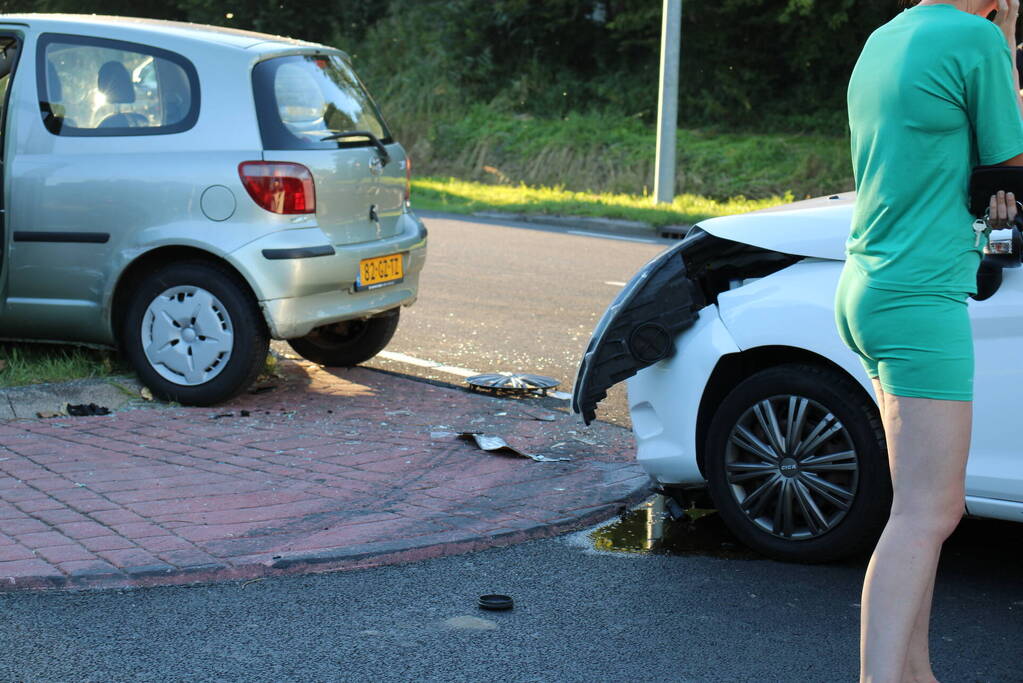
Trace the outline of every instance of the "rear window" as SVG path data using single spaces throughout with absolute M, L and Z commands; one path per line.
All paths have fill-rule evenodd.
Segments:
M 52 134 L 64 136 L 148 135 L 182 132 L 193 126 L 198 116 L 199 88 L 195 67 L 181 55 L 145 45 L 73 35 L 45 34 L 39 40 L 37 73 L 40 108 L 44 123 Z
M 270 150 L 330 149 L 374 144 L 367 138 L 324 139 L 330 136 L 353 131 L 368 131 L 385 143 L 393 142 L 391 135 L 376 106 L 350 66 L 337 55 L 297 55 L 269 59 L 256 65 L 253 70 L 253 85 L 258 117 L 264 148 Z

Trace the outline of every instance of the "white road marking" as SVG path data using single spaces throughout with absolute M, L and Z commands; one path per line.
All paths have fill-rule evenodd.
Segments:
M 477 371 L 414 357 L 403 353 L 383 350 L 376 355 L 385 359 L 430 369 L 437 372 L 454 375 L 465 378 L 481 374 Z M 549 391 L 548 396 L 561 400 L 568 400 L 572 398 L 572 394 L 558 391 Z
M 440 362 L 422 359 L 399 352 L 384 351 L 378 352 L 377 356 L 385 359 L 430 369 L 439 372 L 464 377 L 469 377 L 483 373 L 472 370 L 455 366 L 450 366 Z
M 568 230 L 567 233 L 581 236 L 594 237 L 600 238 L 643 243 L 652 244 L 662 244 L 662 241 L 646 238 L 630 237 L 600 233 L 575 230 Z
M 471 370 L 454 366 L 441 365 L 431 368 L 438 372 L 454 375 L 467 378 L 477 375 L 482 374 L 474 370 Z
M 605 281 L 604 284 L 612 286 L 620 287 L 624 287 L 627 283 L 626 282 L 614 281 Z
M 443 364 L 421 359 L 401 353 L 388 351 L 385 350 L 378 353 L 377 355 L 386 359 L 405 363 L 422 367 L 436 367 Z

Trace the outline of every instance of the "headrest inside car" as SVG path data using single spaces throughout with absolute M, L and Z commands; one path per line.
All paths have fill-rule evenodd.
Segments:
M 62 101 L 62 85 L 56 69 L 52 62 L 47 61 L 46 69 L 47 73 L 47 87 L 50 104 Z
M 118 104 L 134 103 L 135 95 L 131 82 L 131 78 L 125 66 L 118 61 L 108 61 L 100 67 L 98 78 L 98 88 L 106 97 L 107 103 Z

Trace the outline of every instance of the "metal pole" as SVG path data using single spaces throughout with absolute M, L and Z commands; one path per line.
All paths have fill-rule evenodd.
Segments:
M 682 0 L 664 0 L 663 8 L 658 115 L 658 130 L 655 169 L 654 199 L 656 203 L 671 203 L 674 198 L 676 183 L 676 144 L 681 27 Z

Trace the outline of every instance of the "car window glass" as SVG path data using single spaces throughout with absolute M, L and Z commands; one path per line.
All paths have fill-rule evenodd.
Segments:
M 10 74 L 8 73 L 0 77 L 0 118 L 3 114 L 3 108 L 6 102 L 6 94 L 9 86 L 10 78 Z
M 384 142 L 391 142 L 391 136 L 377 108 L 350 66 L 340 56 L 301 55 L 274 58 L 260 63 L 253 69 L 253 82 L 261 131 L 265 149 L 301 149 L 312 148 L 335 149 L 339 146 L 369 145 L 369 138 L 322 139 L 334 134 L 355 131 L 368 131 Z
M 52 36 L 40 44 L 40 99 L 45 121 L 51 132 L 63 135 L 116 135 L 176 132 L 192 125 L 187 119 L 195 119 L 198 89 L 190 63 L 179 56 L 128 43 L 82 39 L 64 39 Z
M 0 121 L 2 121 L 3 113 L 7 103 L 7 94 L 10 83 L 12 73 L 17 59 L 18 49 L 18 44 L 13 40 L 8 39 L 0 44 Z

